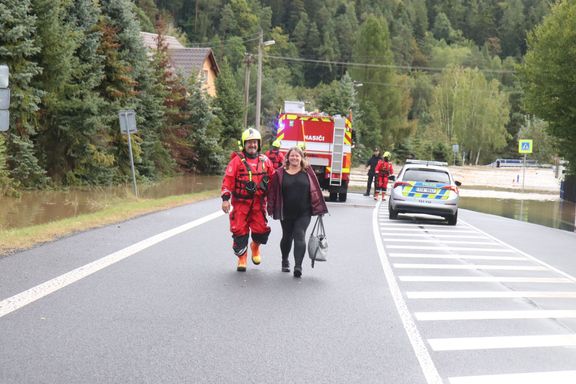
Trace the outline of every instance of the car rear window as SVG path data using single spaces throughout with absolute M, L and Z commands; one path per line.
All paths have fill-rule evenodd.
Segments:
M 403 180 L 408 181 L 427 182 L 446 183 L 450 183 L 449 173 L 438 170 L 428 169 L 411 168 L 406 170 L 403 176 Z

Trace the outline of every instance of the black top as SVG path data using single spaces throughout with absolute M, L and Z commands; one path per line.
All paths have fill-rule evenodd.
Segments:
M 305 172 L 299 172 L 291 176 L 288 172 L 284 172 L 284 175 L 282 183 L 283 213 L 284 219 L 294 219 L 303 216 L 311 216 L 310 184 L 307 173 Z
M 366 166 L 370 166 L 369 173 L 369 175 L 375 175 L 375 170 L 376 166 L 378 163 L 382 158 L 380 155 L 376 156 L 377 155 L 372 155 L 372 157 L 367 161 Z

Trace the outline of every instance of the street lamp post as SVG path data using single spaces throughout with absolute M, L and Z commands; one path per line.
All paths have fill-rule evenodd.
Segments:
M 274 40 L 263 41 L 263 33 L 260 29 L 258 48 L 258 65 L 257 88 L 256 102 L 255 121 L 255 127 L 258 131 L 260 128 L 260 124 L 261 102 L 261 93 L 262 71 L 262 51 L 264 46 L 269 46 L 275 44 Z

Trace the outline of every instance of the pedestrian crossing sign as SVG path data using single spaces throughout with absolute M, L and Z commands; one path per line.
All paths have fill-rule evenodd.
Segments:
M 519 140 L 519 153 L 522 154 L 531 154 L 533 151 L 533 140 L 529 139 L 521 139 L 523 140 Z

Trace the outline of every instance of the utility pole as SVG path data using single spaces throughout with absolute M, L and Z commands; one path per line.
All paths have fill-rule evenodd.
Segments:
M 271 40 L 264 42 L 263 39 L 263 32 L 260 28 L 259 36 L 258 51 L 258 71 L 257 84 L 256 107 L 255 128 L 260 131 L 260 124 L 261 102 L 261 93 L 262 71 L 262 53 L 263 47 L 275 44 L 275 40 Z
M 261 92 L 262 70 L 262 56 L 263 36 L 263 32 L 260 28 L 258 48 L 258 64 L 257 87 L 256 103 L 255 120 L 255 126 L 256 130 L 260 131 L 260 121 L 261 99 Z
M 247 127 L 248 121 L 248 111 L 249 99 L 250 77 L 251 69 L 250 67 L 253 62 L 253 58 L 252 54 L 247 53 L 244 60 L 245 66 L 245 72 L 244 95 L 244 129 L 248 128 Z

